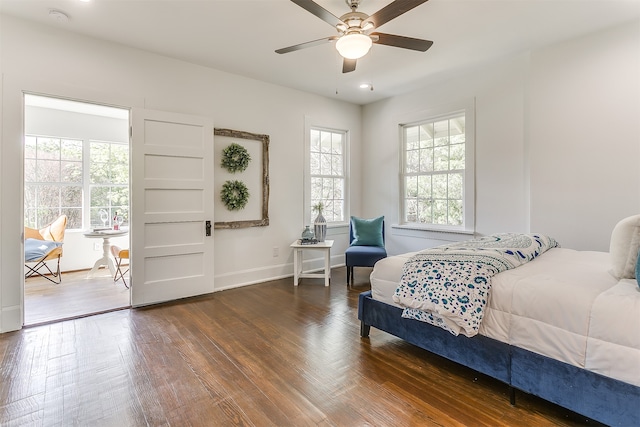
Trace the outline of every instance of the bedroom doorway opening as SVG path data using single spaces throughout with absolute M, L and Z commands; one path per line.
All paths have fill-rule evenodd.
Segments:
M 66 219 L 61 256 L 45 261 L 46 267 L 38 269 L 42 274 L 29 274 L 36 263 L 25 262 L 24 297 L 24 326 L 32 325 L 85 316 L 130 307 L 131 301 L 128 259 L 123 257 L 121 271 L 125 273 L 123 278 L 114 279 L 118 263 L 111 248 L 129 249 L 130 197 L 130 110 L 111 106 L 32 94 L 24 94 L 24 176 L 23 189 L 25 238 L 35 230 L 45 240 L 51 238 L 44 230 L 47 225 L 64 215 Z

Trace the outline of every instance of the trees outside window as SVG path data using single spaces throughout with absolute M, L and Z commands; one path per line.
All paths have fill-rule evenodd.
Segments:
M 310 203 L 307 209 L 313 213 L 313 207 L 322 202 L 323 208 L 323 214 L 328 224 L 346 222 L 345 192 L 347 176 L 346 171 L 346 132 L 315 128 L 310 128 L 309 161 Z
M 468 169 L 468 153 L 470 148 L 466 133 L 466 120 L 465 111 L 402 126 L 403 157 L 402 162 L 402 219 L 404 224 L 415 224 L 421 226 L 433 226 L 440 228 L 463 229 L 469 220 L 466 210 L 470 208 L 465 196 L 473 182 Z
M 128 225 L 129 211 L 129 148 L 127 144 L 108 142 L 88 141 L 31 135 L 26 135 L 25 140 L 25 174 L 24 185 L 25 215 L 24 222 L 27 227 L 39 228 L 49 223 L 62 214 L 68 215 L 68 229 L 84 229 L 103 224 L 100 218 L 100 210 L 105 210 L 111 220 L 115 216 L 116 212 L 124 218 L 124 225 Z
M 127 226 L 129 222 L 129 145 L 106 142 L 90 142 L 89 184 L 90 204 L 90 224 L 101 224 L 100 215 L 101 210 L 106 211 L 111 219 L 117 214 L 123 218 L 123 225 Z

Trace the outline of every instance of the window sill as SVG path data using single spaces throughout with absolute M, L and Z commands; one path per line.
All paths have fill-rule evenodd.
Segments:
M 349 223 L 348 222 L 340 223 L 335 222 L 333 223 L 326 224 L 328 229 L 349 227 Z
M 397 236 L 402 236 L 437 240 L 454 241 L 460 241 L 467 240 L 475 236 L 475 230 L 451 229 L 432 227 L 423 227 L 416 225 L 408 225 L 394 224 L 391 225 L 392 233 Z
M 349 224 L 347 223 L 335 223 L 331 224 L 327 224 L 327 235 L 330 236 L 341 235 L 347 233 L 348 235 Z
M 435 232 L 441 233 L 460 234 L 471 235 L 475 234 L 475 230 L 458 229 L 433 227 L 428 226 L 424 226 L 409 224 L 393 224 L 391 227 L 393 228 L 402 229 L 422 231 Z

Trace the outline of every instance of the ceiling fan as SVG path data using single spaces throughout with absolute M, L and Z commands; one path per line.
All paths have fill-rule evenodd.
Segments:
M 428 0 L 395 0 L 370 16 L 357 10 L 361 0 L 344 0 L 352 10 L 338 18 L 312 0 L 290 0 L 294 3 L 336 28 L 338 35 L 328 37 L 275 50 L 276 53 L 282 54 L 335 41 L 337 50 L 343 58 L 343 73 L 355 71 L 357 59 L 367 54 L 373 43 L 425 52 L 433 45 L 432 41 L 384 33 L 373 31 L 393 19 L 426 2 Z

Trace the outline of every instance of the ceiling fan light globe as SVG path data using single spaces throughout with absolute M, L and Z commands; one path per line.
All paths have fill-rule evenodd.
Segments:
M 336 41 L 336 48 L 342 57 L 349 59 L 359 59 L 368 53 L 372 45 L 372 41 L 369 36 L 361 34 L 347 34 Z

